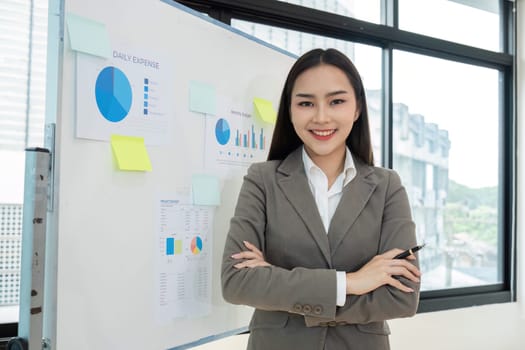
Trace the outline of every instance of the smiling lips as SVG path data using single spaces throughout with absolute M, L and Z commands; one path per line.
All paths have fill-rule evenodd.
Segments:
M 310 131 L 315 139 L 324 141 L 329 139 L 335 134 L 336 130 L 337 129 L 329 129 L 327 130 L 310 130 Z

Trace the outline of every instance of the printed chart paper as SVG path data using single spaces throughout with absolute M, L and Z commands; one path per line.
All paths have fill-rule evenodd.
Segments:
M 218 171 L 232 167 L 242 167 L 246 168 L 254 162 L 260 162 L 266 160 L 273 130 L 273 126 L 254 117 L 252 112 L 253 108 L 234 107 L 223 98 L 219 106 L 216 116 L 206 115 L 205 156 L 207 168 L 214 171 Z
M 80 138 L 108 141 L 111 134 L 117 134 L 144 137 L 146 145 L 160 145 L 168 143 L 170 120 L 174 117 L 173 98 L 173 84 L 174 78 L 170 71 L 171 67 L 152 54 L 122 49 L 114 50 L 110 58 L 106 60 L 87 55 L 77 55 L 76 114 L 76 136 Z
M 158 258 L 157 285 L 157 317 L 160 324 L 172 319 L 185 317 L 192 318 L 205 316 L 211 312 L 211 280 L 213 208 L 208 206 L 198 206 L 189 204 L 189 198 L 168 196 L 157 200 L 157 254 Z

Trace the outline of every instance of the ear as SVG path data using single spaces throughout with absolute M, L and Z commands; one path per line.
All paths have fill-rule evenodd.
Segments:
M 355 113 L 354 120 L 352 121 L 356 122 L 358 120 L 361 113 L 361 110 L 359 109 L 357 109 Z

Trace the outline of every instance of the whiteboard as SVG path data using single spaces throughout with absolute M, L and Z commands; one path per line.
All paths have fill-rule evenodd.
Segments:
M 64 44 L 59 73 L 55 160 L 55 222 L 57 242 L 56 267 L 56 315 L 54 347 L 59 350 L 104 349 L 167 349 L 182 348 L 246 329 L 252 312 L 251 308 L 227 304 L 222 300 L 219 272 L 224 241 L 246 167 L 233 165 L 228 171 L 219 171 L 215 174 L 220 179 L 221 205 L 214 207 L 212 237 L 211 305 L 209 313 L 198 317 L 180 317 L 160 322 L 155 313 L 158 298 L 156 284 L 157 241 L 156 236 L 156 206 L 159 193 L 177 193 L 190 187 L 193 174 L 214 171 L 206 162 L 206 116 L 189 110 L 189 87 L 192 81 L 204 82 L 216 90 L 218 106 L 225 98 L 250 110 L 254 96 L 269 99 L 277 110 L 279 97 L 286 75 L 294 60 L 292 56 L 271 47 L 171 1 L 145 0 L 131 2 L 122 0 L 102 1 L 64 0 L 62 19 L 71 13 L 105 24 L 112 47 L 117 45 L 160 57 L 169 74 L 163 78 L 171 87 L 163 103 L 172 127 L 163 131 L 166 141 L 146 146 L 152 165 L 152 172 L 118 171 L 108 141 L 77 137 L 78 120 L 86 110 L 80 107 L 95 96 L 77 81 L 80 75 L 77 69 L 84 54 L 71 50 L 68 31 L 64 29 Z

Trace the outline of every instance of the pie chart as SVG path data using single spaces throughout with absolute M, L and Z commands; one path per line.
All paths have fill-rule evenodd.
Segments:
M 217 121 L 215 129 L 215 134 L 217 141 L 220 145 L 224 145 L 227 144 L 230 138 L 230 134 L 231 134 L 229 123 L 225 119 L 221 118 Z
M 198 236 L 197 236 L 193 238 L 191 242 L 191 252 L 195 255 L 199 254 L 202 250 L 203 246 L 202 239 Z
M 112 66 L 107 66 L 98 75 L 95 86 L 95 93 L 97 105 L 100 112 L 105 119 L 111 122 L 120 122 L 127 116 L 130 110 L 132 102 L 132 90 L 128 79 L 124 73 L 119 69 Z

